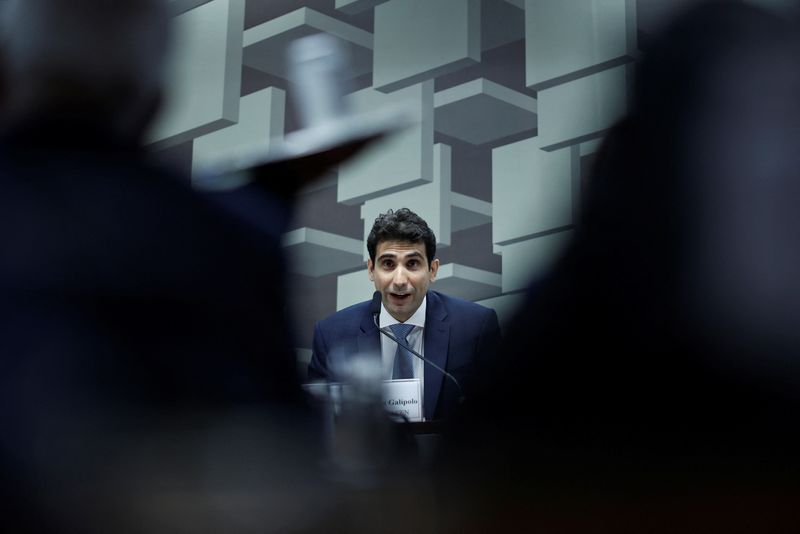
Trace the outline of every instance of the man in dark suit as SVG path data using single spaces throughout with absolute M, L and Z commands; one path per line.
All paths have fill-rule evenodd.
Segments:
M 309 380 L 343 381 L 346 364 L 356 355 L 380 357 L 384 379 L 417 378 L 423 380 L 423 415 L 426 420 L 441 419 L 453 413 L 464 393 L 461 388 L 466 386 L 475 370 L 488 359 L 499 340 L 499 324 L 494 310 L 430 290 L 429 285 L 435 280 L 440 261 L 435 258 L 436 245 L 435 236 L 424 220 L 404 207 L 397 211 L 390 211 L 378 217 L 367 239 L 369 276 L 380 296 L 380 310 L 369 302 L 360 303 L 342 310 L 318 323 L 315 327 L 312 358 L 309 367 Z M 386 336 L 380 336 L 379 327 L 399 338 L 404 336 L 409 347 L 456 378 L 448 377 L 434 366 L 415 357 Z

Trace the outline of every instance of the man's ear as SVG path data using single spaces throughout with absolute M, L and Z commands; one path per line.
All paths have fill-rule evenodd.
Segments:
M 430 278 L 431 282 L 435 281 L 436 275 L 438 271 L 439 265 L 440 263 L 438 259 L 434 259 L 431 263 L 430 268 L 431 276 Z
M 371 259 L 368 259 L 367 266 L 369 279 L 374 282 L 374 265 Z

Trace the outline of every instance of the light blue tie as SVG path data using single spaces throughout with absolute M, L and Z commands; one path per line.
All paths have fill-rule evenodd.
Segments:
M 407 337 L 415 325 L 398 323 L 389 326 L 394 336 L 399 341 L 395 356 L 393 372 L 393 379 L 403 379 L 414 378 L 412 357 L 411 353 L 402 346 L 401 343 L 408 345 Z

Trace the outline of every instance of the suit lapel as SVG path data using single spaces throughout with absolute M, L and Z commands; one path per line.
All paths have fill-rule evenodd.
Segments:
M 424 356 L 446 370 L 447 357 L 449 345 L 449 324 L 447 320 L 447 311 L 436 293 L 430 290 L 427 295 L 427 303 L 424 339 Z M 439 396 L 444 378 L 443 374 L 430 365 L 425 365 L 424 396 L 424 413 L 426 420 L 432 420 L 434 415 Z

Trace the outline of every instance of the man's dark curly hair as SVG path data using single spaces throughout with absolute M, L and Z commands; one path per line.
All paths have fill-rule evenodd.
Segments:
M 436 239 L 434 233 L 423 219 L 407 208 L 402 208 L 396 211 L 390 210 L 377 217 L 367 239 L 367 247 L 370 258 L 374 264 L 377 245 L 382 241 L 404 241 L 414 243 L 424 243 L 429 268 L 435 256 L 436 248 Z

